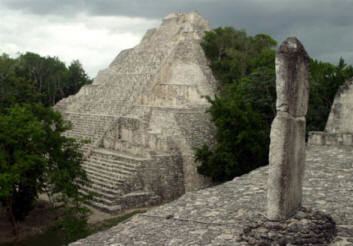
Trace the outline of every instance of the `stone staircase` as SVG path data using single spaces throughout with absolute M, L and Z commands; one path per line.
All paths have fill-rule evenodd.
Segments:
M 135 180 L 139 167 L 146 161 L 150 160 L 147 158 L 142 158 L 120 153 L 116 151 L 101 149 L 94 149 L 88 159 L 83 164 L 83 166 L 91 183 L 89 186 L 82 186 L 82 191 L 87 193 L 90 192 L 95 193 L 90 204 L 95 207 L 108 212 L 117 212 L 124 208 L 124 201 L 123 197 L 134 191 L 135 194 L 137 190 L 142 189 Z M 141 195 L 145 196 L 145 193 L 141 192 Z
M 72 129 L 66 132 L 65 135 L 78 139 L 85 140 L 89 140 L 92 144 L 103 136 L 106 130 L 114 121 L 116 117 L 104 115 L 97 115 L 77 113 L 65 113 L 65 119 L 72 123 Z
M 164 57 L 167 55 L 168 51 L 163 49 L 154 49 L 149 51 L 136 49 L 136 51 L 131 51 L 117 66 L 113 62 L 109 69 L 100 72 L 93 84 L 81 89 L 77 98 L 72 98 L 64 99 L 58 103 L 57 108 L 62 107 L 64 111 L 74 111 L 74 112 L 94 114 L 99 113 L 111 115 L 123 115 L 129 112 L 135 100 L 145 89 L 153 84 L 154 77 L 161 66 Z

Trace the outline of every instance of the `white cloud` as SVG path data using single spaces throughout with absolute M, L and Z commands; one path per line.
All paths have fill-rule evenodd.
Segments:
M 160 21 L 148 19 L 116 16 L 90 16 L 84 13 L 78 14 L 72 17 L 68 17 L 52 15 L 41 16 L 2 8 L 0 11 L 1 20 L 0 25 L 0 53 L 6 53 L 14 55 L 28 51 L 34 52 L 44 56 L 56 56 L 67 63 L 75 59 L 79 59 L 90 76 L 94 77 L 98 70 L 106 68 L 113 59 L 121 50 L 132 47 L 138 43 L 147 29 L 158 25 Z

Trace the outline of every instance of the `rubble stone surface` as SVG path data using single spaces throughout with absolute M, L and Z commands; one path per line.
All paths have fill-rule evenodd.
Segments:
M 265 216 L 268 167 L 264 167 L 220 185 L 195 192 L 187 193 L 177 200 L 149 211 L 144 214 L 134 216 L 131 220 L 116 226 L 106 231 L 95 234 L 70 245 L 78 246 L 83 245 L 88 246 L 99 245 L 110 246 L 125 245 L 222 245 L 249 245 L 240 241 L 243 230 L 259 216 Z M 353 245 L 353 154 L 353 148 L 348 146 L 311 146 L 307 149 L 306 158 L 306 174 L 304 179 L 303 198 L 303 206 L 329 214 L 336 221 L 337 235 L 331 245 Z

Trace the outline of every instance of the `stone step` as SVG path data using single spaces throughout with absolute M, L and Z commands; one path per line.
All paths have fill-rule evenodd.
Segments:
M 96 149 L 92 152 L 96 155 L 102 158 L 106 159 L 110 159 L 119 161 L 127 163 L 132 163 L 141 164 L 142 162 L 150 160 L 150 158 L 134 156 L 115 151 L 104 149 L 100 148 L 102 149 Z
M 88 132 L 85 132 L 75 129 L 74 129 L 67 131 L 67 133 L 66 134 L 70 136 L 84 137 L 91 138 L 95 136 L 95 134 L 91 132 L 87 131 Z
M 80 128 L 78 125 L 77 128 L 74 128 L 68 131 L 68 133 L 72 134 L 81 135 L 83 134 L 88 135 L 95 135 L 104 133 L 105 132 L 101 130 L 99 131 L 95 131 L 91 129 L 95 127 L 96 126 L 89 127 L 91 126 L 85 126 L 88 128 Z
M 90 159 L 88 160 L 89 164 L 98 168 L 103 168 L 109 170 L 115 170 L 120 171 L 121 169 L 123 173 L 128 173 L 135 172 L 139 166 L 140 165 L 131 164 L 109 159 L 104 159 L 94 156 L 90 156 Z
M 116 201 L 122 196 L 120 195 L 114 195 L 114 196 L 110 194 L 103 194 L 96 192 L 97 191 L 87 189 L 87 187 L 83 187 L 85 188 L 80 189 L 80 192 L 87 195 L 93 192 L 93 194 L 90 200 L 96 202 L 102 203 L 108 206 L 112 206 L 117 205 L 117 203 Z
M 83 187 L 79 189 L 81 193 L 86 195 L 91 194 L 92 196 L 91 200 L 92 199 L 95 200 L 100 199 L 98 200 L 103 200 L 101 199 L 108 201 L 107 204 L 111 202 L 111 201 L 115 201 L 120 197 L 119 193 L 118 195 L 114 195 L 107 193 L 98 192 L 98 191 L 90 187 Z
M 128 175 L 124 174 L 118 174 L 111 172 L 106 172 L 102 170 L 93 169 L 89 167 L 85 167 L 85 170 L 87 174 L 89 177 L 98 178 L 105 181 L 113 183 L 121 183 L 133 176 L 132 174 Z
M 105 171 L 88 167 L 89 168 L 85 168 L 86 173 L 91 177 L 101 179 L 107 182 L 116 183 L 121 183 L 130 178 L 134 175 L 133 174 L 129 174 L 129 175 L 121 173 L 105 172 Z
M 107 176 L 117 177 L 121 177 L 126 176 L 127 178 L 132 176 L 137 173 L 136 169 L 134 170 L 127 170 L 120 167 L 112 166 L 114 167 L 107 166 L 98 162 L 90 160 L 85 162 L 81 165 L 85 168 L 85 170 L 95 171 L 94 172 L 103 174 Z
M 116 188 L 118 187 L 124 183 L 123 181 L 118 181 L 112 182 L 96 176 L 91 176 L 93 175 L 88 172 L 87 173 L 87 178 L 88 178 L 90 182 L 90 186 L 91 186 L 96 189 L 100 189 L 100 190 L 109 192 L 110 191 L 118 189 Z
M 73 132 L 78 134 L 82 133 L 89 134 L 95 134 L 104 132 L 104 129 L 94 129 L 98 127 L 97 126 L 96 124 L 89 125 L 85 124 L 74 124 L 72 128 L 68 131 L 71 132 Z M 98 125 L 102 123 L 97 123 Z
M 127 171 L 135 171 L 140 165 L 140 163 L 129 163 L 117 160 L 105 158 L 100 157 L 95 155 L 91 155 L 90 158 L 92 161 L 99 165 L 106 166 L 110 168 L 119 168 L 123 169 Z
M 117 213 L 121 211 L 122 210 L 121 205 L 116 205 L 110 206 L 112 205 L 107 205 L 103 203 L 95 201 L 88 201 L 89 205 L 102 211 L 104 211 L 110 213 Z
M 91 194 L 92 196 L 90 200 L 97 202 L 103 203 L 107 205 L 111 206 L 115 205 L 117 200 L 121 197 L 122 193 L 118 188 L 112 189 L 108 189 L 91 183 L 88 187 L 88 185 L 81 185 L 80 190 L 81 193 L 86 194 Z
M 71 122 L 73 127 L 66 134 L 75 138 L 84 139 L 89 139 L 95 141 L 99 139 L 104 133 L 106 128 L 114 122 L 115 118 L 110 116 L 94 115 L 85 114 L 69 113 L 65 113 L 65 119 Z
M 72 121 L 73 125 L 72 124 L 72 129 L 82 129 L 86 130 L 90 128 L 91 127 L 95 127 L 95 131 L 101 131 L 101 128 L 98 128 L 97 124 L 102 125 L 107 124 L 112 122 L 93 122 L 77 121 Z
M 104 131 L 103 130 L 95 131 L 91 129 L 95 127 L 96 126 L 84 126 L 87 128 L 79 127 L 81 126 L 76 126 L 76 127 L 69 130 L 68 132 L 69 134 L 84 135 L 82 134 L 89 135 L 93 135 L 91 136 L 104 133 Z
M 107 197 L 112 196 L 117 197 L 121 195 L 122 194 L 122 190 L 119 188 L 122 186 L 117 185 L 114 189 L 109 187 L 109 188 L 96 183 L 91 183 L 88 185 L 82 185 L 80 186 L 81 188 L 86 190 L 87 191 L 93 191 L 101 195 L 106 195 Z
M 86 170 L 86 173 L 89 180 L 93 183 L 101 185 L 101 186 L 113 189 L 115 188 L 115 186 L 119 185 L 124 183 L 125 177 L 120 179 L 117 178 L 113 180 L 108 177 L 102 175 L 98 173 L 90 171 L 91 170 Z

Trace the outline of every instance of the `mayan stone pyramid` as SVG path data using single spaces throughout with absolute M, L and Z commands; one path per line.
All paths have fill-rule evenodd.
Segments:
M 92 84 L 85 86 L 75 95 L 62 100 L 55 106 L 73 126 L 67 135 L 79 139 L 87 139 L 91 142 L 84 146 L 86 159 L 83 165 L 92 183 L 89 187 L 82 187 L 83 192 L 92 191 L 96 193 L 91 203 L 95 207 L 111 212 L 119 211 L 123 209 L 147 205 L 174 199 L 186 191 L 195 190 L 204 186 L 208 181 L 197 173 L 197 165 L 194 161 L 193 148 L 212 141 L 212 125 L 205 111 L 209 105 L 204 96 L 214 96 L 216 83 L 200 44 L 204 32 L 209 29 L 207 21 L 195 12 L 186 14 L 171 14 L 165 17 L 160 27 L 147 31 L 140 44 L 133 48 L 121 52 L 106 70 L 100 71 Z

